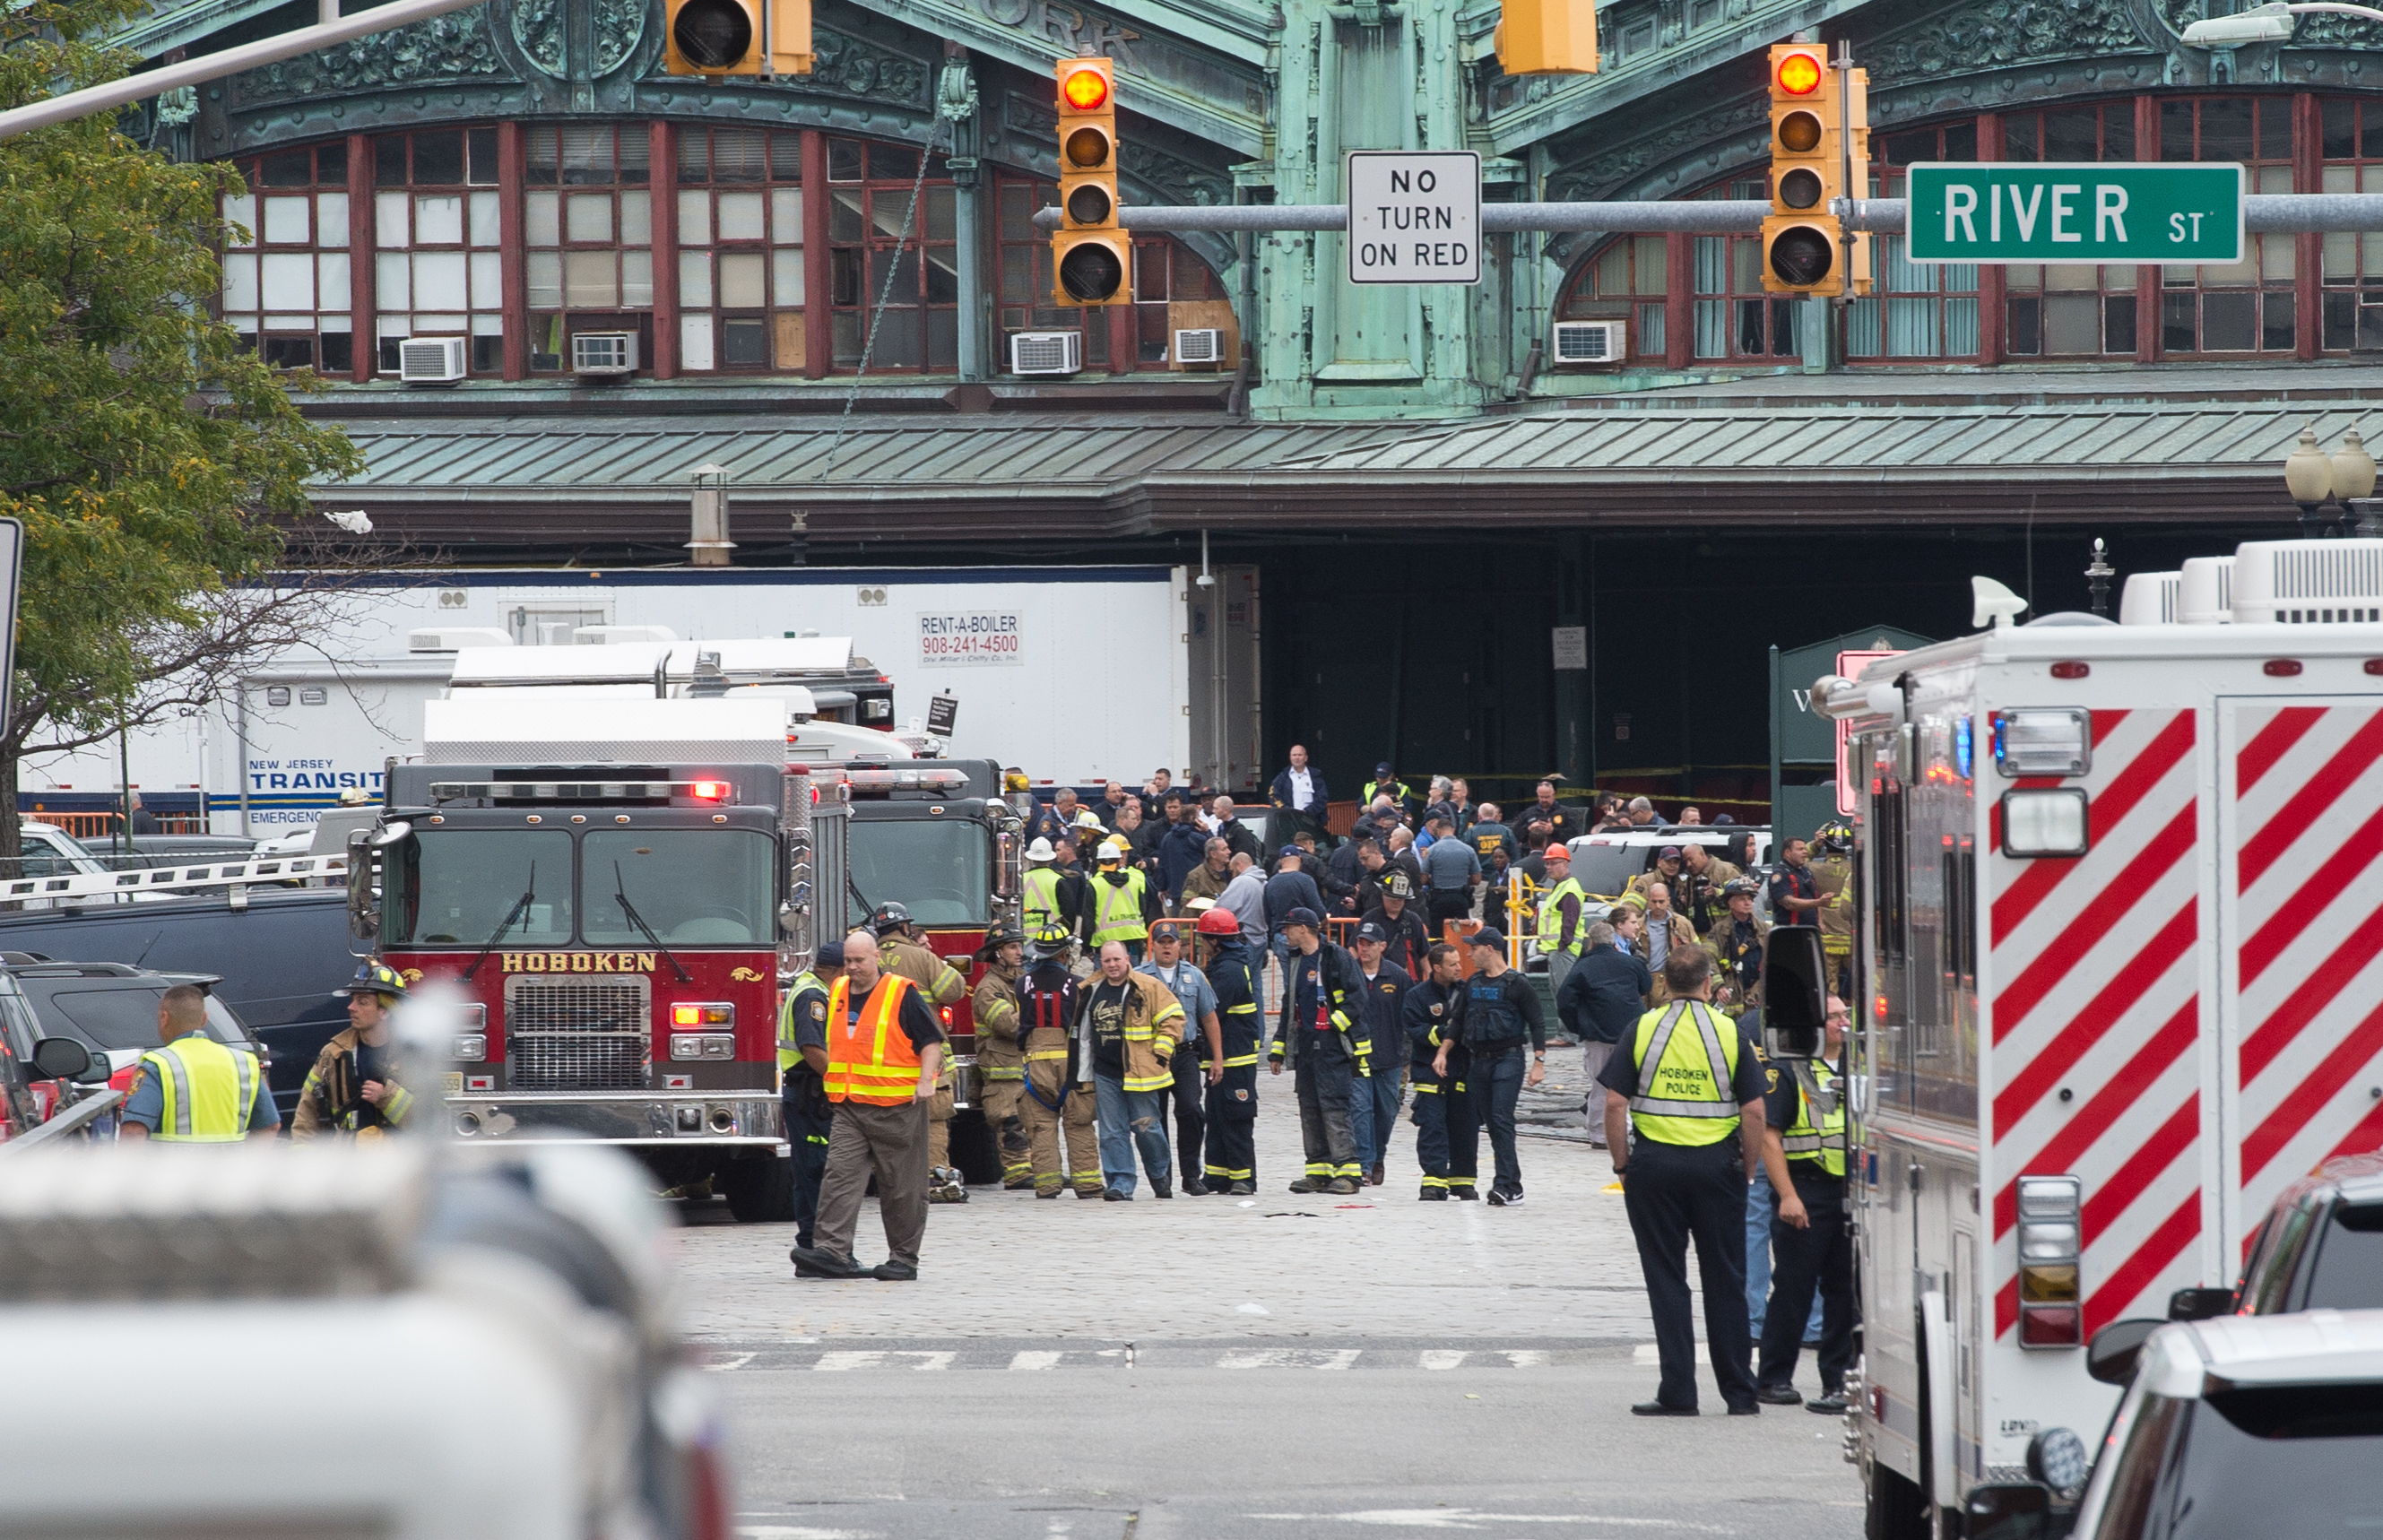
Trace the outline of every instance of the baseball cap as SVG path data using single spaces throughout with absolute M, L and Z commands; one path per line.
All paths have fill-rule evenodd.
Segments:
M 1283 922 L 1285 926 L 1303 926 L 1312 930 L 1319 930 L 1321 921 L 1315 912 L 1303 906 L 1291 908 L 1285 917 Z
M 1295 844 L 1282 845 L 1278 852 L 1278 859 L 1290 857 L 1303 858 L 1306 853 L 1304 848 Z
M 820 943 L 815 955 L 815 965 L 830 967 L 843 966 L 846 960 L 843 943 L 839 941 L 830 941 Z
M 1666 845 L 1658 851 L 1658 859 L 1680 859 L 1683 856 L 1682 846 L 1674 845 Z
M 1394 772 L 1394 768 L 1390 761 L 1383 761 L 1377 766 L 1377 775 L 1388 775 Z
M 1378 924 L 1369 921 L 1360 925 L 1355 933 L 1355 940 L 1359 942 L 1377 942 L 1387 943 L 1389 937 L 1384 929 Z
M 1501 931 L 1494 928 L 1485 927 L 1472 933 L 1468 943 L 1475 947 L 1487 947 L 1496 950 L 1502 950 L 1506 944 L 1506 939 Z

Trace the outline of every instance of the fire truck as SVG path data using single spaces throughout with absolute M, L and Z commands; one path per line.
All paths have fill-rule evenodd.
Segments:
M 1858 680 L 1821 679 L 1815 707 L 1849 725 L 1859 782 L 1860 1011 L 1849 1171 L 1864 1324 L 1846 1453 L 1864 1471 L 1872 1540 L 1955 1533 L 1973 1486 L 2044 1476 L 2054 1429 L 2098 1441 L 2118 1392 L 2087 1375 L 2088 1343 L 2110 1323 L 2204 1308 L 2187 1289 L 2231 1283 L 2259 1217 L 2290 1181 L 2334 1153 L 2383 1144 L 2383 962 L 2373 939 L 2383 891 L 2383 540 L 2246 543 L 2223 573 L 2134 578 L 2120 623 L 2072 613 L 2011 624 L 2025 602 L 1980 578 L 1976 634 L 1872 663 Z M 2185 624 L 2178 591 L 2222 580 L 2231 598 Z
M 431 701 L 422 761 L 389 764 L 379 820 L 351 837 L 350 911 L 355 939 L 413 981 L 447 980 L 469 1002 L 445 1090 L 454 1134 L 464 1140 L 555 1140 L 614 1145 L 633 1152 L 667 1185 L 711 1180 L 742 1221 L 788 1216 L 792 1185 L 777 1089 L 775 1022 L 781 982 L 809 963 L 822 904 L 844 888 L 842 783 L 786 761 L 784 705 L 772 699 L 550 701 L 519 698 Z

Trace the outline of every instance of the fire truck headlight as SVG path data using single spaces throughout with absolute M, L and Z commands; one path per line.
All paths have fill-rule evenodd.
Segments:
M 670 1046 L 671 1058 L 675 1061 L 706 1060 L 733 1060 L 735 1056 L 735 1041 L 733 1033 L 692 1032 L 676 1032 L 672 1035 Z
M 451 1055 L 455 1060 L 467 1063 L 483 1063 L 488 1059 L 488 1039 L 484 1033 L 457 1035 L 453 1040 Z

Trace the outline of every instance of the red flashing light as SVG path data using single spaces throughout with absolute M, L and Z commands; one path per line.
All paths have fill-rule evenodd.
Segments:
M 951 1007 L 947 1006 L 940 1008 L 941 1023 L 947 1028 L 953 1024 L 954 1015 Z
M 1780 63 L 1777 72 L 1777 83 L 1780 90 L 1790 95 L 1802 96 L 1811 94 L 1820 85 L 1822 76 L 1822 66 L 1814 55 L 1800 52 L 1788 55 Z
M 2292 677 L 2300 675 L 2303 671 L 2303 666 L 2298 659 L 2278 659 L 2266 661 L 2263 665 L 2264 673 L 2271 677 Z
M 1063 80 L 1061 88 L 1062 102 L 1071 110 L 1087 113 L 1098 111 L 1107 104 L 1110 92 L 1109 81 L 1105 71 L 1085 67 L 1069 72 Z
M 700 1024 L 700 1007 L 689 1004 L 680 1004 L 673 1007 L 673 1021 L 674 1026 L 694 1027 Z
M 2065 660 L 2053 663 L 2049 671 L 2053 678 L 2066 680 L 2080 679 L 2090 676 L 2090 665 L 2082 661 Z
M 730 794 L 730 784 L 724 782 L 705 780 L 693 782 L 690 786 L 691 795 L 698 799 L 716 801 L 724 800 Z

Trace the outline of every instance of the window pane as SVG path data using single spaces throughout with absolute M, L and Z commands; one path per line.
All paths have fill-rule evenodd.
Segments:
M 1742 239 L 1732 240 L 1733 292 L 1742 294 L 1760 292 L 1762 288 L 1760 277 L 1760 243 L 1758 240 Z
M 469 258 L 472 304 L 477 310 L 490 310 L 500 308 L 502 302 L 502 262 L 500 253 L 490 252 L 474 252 Z
M 326 371 L 338 374 L 346 374 L 353 367 L 352 334 L 347 330 L 335 333 L 327 331 L 320 336 L 321 354 L 318 366 Z
M 377 186 L 402 186 L 407 181 L 405 146 L 405 135 L 395 134 L 380 136 L 374 141 L 376 163 L 375 180 Z
M 2033 297 L 2016 297 L 2009 300 L 2006 308 L 2006 351 L 2015 356 L 2033 356 L 2040 352 L 2040 301 Z
M 580 252 L 563 253 L 564 304 L 570 310 L 619 308 L 618 258 L 611 251 Z
M 919 368 L 921 363 L 922 330 L 920 312 L 916 309 L 887 308 L 883 314 L 870 360 L 870 368 Z
M 268 243 L 306 243 L 310 240 L 309 219 L 312 199 L 303 196 L 267 196 L 264 201 L 264 218 L 263 240 Z
M 2043 301 L 2043 351 L 2056 356 L 2091 355 L 2101 351 L 2101 304 L 2098 296 L 2087 294 L 2048 295 Z
M 616 131 L 619 180 L 624 185 L 643 185 L 649 181 L 651 138 L 649 128 L 643 124 L 624 125 Z
M 315 260 L 309 253 L 276 253 L 263 257 L 260 290 L 263 309 L 270 311 L 292 312 L 315 310 Z
M 718 238 L 721 241 L 759 240 L 765 239 L 764 214 L 764 195 L 758 191 L 722 192 L 718 197 Z
M 468 130 L 468 181 L 476 186 L 496 186 L 500 179 L 499 133 L 495 128 L 478 128 Z
M 264 186 L 271 188 L 306 187 L 312 185 L 313 176 L 312 157 L 309 151 L 278 152 L 265 157 L 259 179 Z
M 725 367 L 758 367 L 769 364 L 769 322 L 760 318 L 724 319 L 720 326 L 720 364 Z
M 2250 238 L 2257 246 L 2262 277 L 2271 280 L 2289 282 L 2295 277 L 2295 241 L 2291 236 L 2266 236 Z
M 862 303 L 860 253 L 856 248 L 833 249 L 831 253 L 831 303 L 839 306 L 854 306 Z
M 417 196 L 414 201 L 414 233 L 416 245 L 463 244 L 463 199 L 460 196 Z
M 1974 120 L 1945 125 L 1943 135 L 1944 142 L 1940 154 L 1945 162 L 1973 162 L 1977 160 L 1977 129 Z
M 1037 233 L 1031 222 L 1035 204 L 1030 188 L 1013 183 L 1002 185 L 997 191 L 997 211 L 1000 239 L 1004 241 L 1027 241 L 1036 238 Z
M 530 247 L 549 247 L 561 244 L 561 194 L 549 191 L 530 191 L 525 197 L 525 242 Z
M 1944 302 L 1945 355 L 1956 357 L 1974 357 L 1980 351 L 1979 301 L 1972 297 L 1948 299 Z
M 648 308 L 653 304 L 652 254 L 648 249 L 623 250 L 621 256 L 622 303 L 628 308 Z
M 719 260 L 719 305 L 726 309 L 759 309 L 766 306 L 765 278 L 768 260 L 759 253 L 722 253 Z
M 866 304 L 875 306 L 884 295 L 883 302 L 892 307 L 916 306 L 920 300 L 916 246 L 874 249 L 870 253 L 867 288 L 863 298 Z
M 2320 103 L 2321 138 L 2321 155 L 2327 159 L 2346 159 L 2354 155 L 2356 146 L 2354 104 L 2348 100 L 2328 98 Z M 2378 115 L 2378 126 L 2383 126 L 2383 115 Z
M 685 190 L 678 193 L 678 240 L 682 246 L 703 247 L 711 244 L 710 219 L 711 194 L 700 190 Z
M 799 188 L 775 189 L 770 193 L 770 218 L 771 237 L 775 244 L 789 246 L 800 245 L 803 240 L 802 194 Z
M 858 181 L 862 179 L 863 152 L 860 144 L 850 140 L 832 139 L 828 142 L 828 175 L 831 181 Z
M 410 243 L 409 218 L 410 200 L 407 194 L 401 192 L 381 192 L 376 194 L 376 245 L 383 249 L 405 249 Z
M 1635 238 L 1633 291 L 1641 296 L 1663 295 L 1668 292 L 1667 241 L 1661 235 L 1643 235 Z
M 2190 292 L 2163 294 L 2161 301 L 2161 349 L 2169 352 L 2191 352 L 2196 351 L 2197 339 L 2195 318 L 2197 296 Z
M 2189 161 L 2194 158 L 2192 131 L 2193 102 L 2190 100 L 2169 100 L 2160 103 L 2160 159 L 2166 161 Z
M 712 168 L 714 180 L 724 182 L 759 182 L 766 179 L 766 138 L 760 130 L 717 129 L 713 130 Z
M 958 314 L 956 310 L 929 311 L 925 316 L 927 350 L 926 367 L 930 372 L 949 372 L 957 369 Z
M 2104 299 L 2104 351 L 2115 354 L 2131 354 L 2137 351 L 2137 303 L 2133 295 L 2109 295 Z
M 525 129 L 525 180 L 532 185 L 552 186 L 559 180 L 560 142 L 559 129 L 550 126 L 534 126 Z
M 2290 160 L 2292 154 L 2290 103 L 2290 99 L 2271 97 L 2260 100 L 2258 118 L 2258 154 L 2263 159 Z
M 1666 307 L 1661 303 L 1641 303 L 1636 308 L 1637 321 L 1636 345 L 1639 355 L 1661 357 L 1665 353 Z
M 926 249 L 926 299 L 930 304 L 956 304 L 958 300 L 958 280 L 957 267 L 957 247 L 938 246 Z
M 222 305 L 226 312 L 253 312 L 259 308 L 258 283 L 258 258 L 253 255 L 227 255 L 223 261 Z
M 337 186 L 345 184 L 347 178 L 347 143 L 342 139 L 315 146 L 316 185 Z
M 2092 162 L 2099 158 L 2098 120 L 2096 109 L 2086 107 L 2056 112 L 2046 112 L 2043 116 L 2043 160 L 2049 162 Z
M 1031 247 L 1005 246 L 1001 253 L 1001 269 L 999 284 L 999 298 L 1003 302 L 1021 304 L 1031 302 L 1035 296 L 1033 290 L 1033 251 Z
M 869 178 L 873 181 L 893 180 L 908 183 L 917 176 L 919 169 L 918 152 L 908 148 L 872 141 L 868 147 Z
M 484 191 L 469 194 L 470 243 L 475 247 L 495 248 L 500 244 L 500 194 Z
M 321 247 L 344 248 L 350 244 L 349 216 L 350 211 L 349 194 L 342 192 L 327 192 L 316 194 L 316 243 Z
M 2102 114 L 2103 142 L 2103 160 L 2116 162 L 2126 162 L 2134 160 L 2136 142 L 2135 126 L 2131 101 L 2105 105 Z
M 620 196 L 620 240 L 625 246 L 645 246 L 651 244 L 651 193 L 647 191 L 624 191 Z
M 265 337 L 263 351 L 264 361 L 271 366 L 285 368 L 313 368 L 315 362 L 315 339 L 311 336 Z
M 2321 346 L 2327 351 L 2343 351 L 2352 347 L 2357 309 L 2354 293 L 2347 291 L 2333 291 L 2324 294 L 2321 316 Z
M 469 309 L 466 256 L 461 253 L 423 253 L 414 256 L 414 308 L 419 311 L 463 311 Z
M 2290 351 L 2296 347 L 2295 296 L 2290 289 L 2267 291 L 2261 296 L 2261 348 L 2267 351 Z
M 566 237 L 571 242 L 608 242 L 613 239 L 613 197 L 608 193 L 573 193 L 565 200 Z
M 949 187 L 929 187 L 922 190 L 920 221 L 924 237 L 930 240 L 952 240 L 957 239 L 956 189 Z
M 2204 101 L 2201 105 L 2200 158 L 2205 161 L 2244 161 L 2253 158 L 2253 102 L 2247 98 L 2222 98 Z
M 686 309 L 709 308 L 713 304 L 710 253 L 700 251 L 685 251 L 680 253 L 680 304 Z
M 770 170 L 772 180 L 787 183 L 798 183 L 801 176 L 801 134 L 792 131 L 775 131 L 770 135 Z
M 1883 353 L 1880 299 L 1874 295 L 1854 298 L 1845 312 L 1846 348 L 1849 357 L 1877 357 Z
M 2204 351 L 2249 351 L 2256 348 L 2256 295 L 2250 293 L 2212 293 L 2203 294 L 2202 345 Z
M 681 364 L 687 370 L 710 370 L 716 367 L 714 350 L 713 318 L 710 314 L 683 315 L 681 321 Z
M 475 372 L 492 373 L 500 371 L 503 366 L 503 347 L 501 334 L 477 334 L 476 329 L 470 345 L 470 369 Z M 475 329 L 481 318 L 475 317 Z
M 562 302 L 562 278 L 560 254 L 553 252 L 530 252 L 525 258 L 526 302 L 528 308 L 549 310 L 560 307 Z
M 862 346 L 863 316 L 857 311 L 839 311 L 832 316 L 831 339 L 833 363 L 838 366 L 853 365 L 858 362 Z M 1105 339 L 1105 327 L 1098 328 L 1096 335 Z
M 839 188 L 833 191 L 829 209 L 830 218 L 829 238 L 835 241 L 857 241 L 863 239 L 864 229 L 861 212 L 864 194 L 859 188 Z
M 319 253 L 315 259 L 317 265 L 317 305 L 320 310 L 344 312 L 352 305 L 350 257 L 344 252 Z
M 460 130 L 424 130 L 414 133 L 414 181 L 418 185 L 450 185 L 463 183 L 463 136 Z
M 236 226 L 249 232 L 250 240 L 242 240 L 228 231 L 225 238 L 228 245 L 239 247 L 253 244 L 258 224 L 256 199 L 253 195 L 228 195 L 223 198 L 223 216 L 226 226 Z
M 804 252 L 798 247 L 779 247 L 772 253 L 772 290 L 776 305 L 782 308 L 799 308 L 805 302 Z
M 615 180 L 614 160 L 616 133 L 612 126 L 563 126 L 560 129 L 560 161 L 561 179 L 564 185 L 609 185 Z
M 2007 161 L 2033 163 L 2041 158 L 2038 150 L 2038 119 L 2035 114 L 2019 114 L 2006 117 L 2004 125 L 2005 157 Z
M 709 180 L 709 131 L 700 126 L 682 126 L 677 130 L 678 180 L 683 183 L 701 183 Z
M 2359 154 L 2362 159 L 2383 159 L 2383 110 L 2367 109 L 2361 112 L 2359 125 Z
M 411 309 L 411 272 L 409 259 L 403 252 L 389 253 L 377 253 L 375 261 L 376 302 L 382 310 L 394 312 Z

